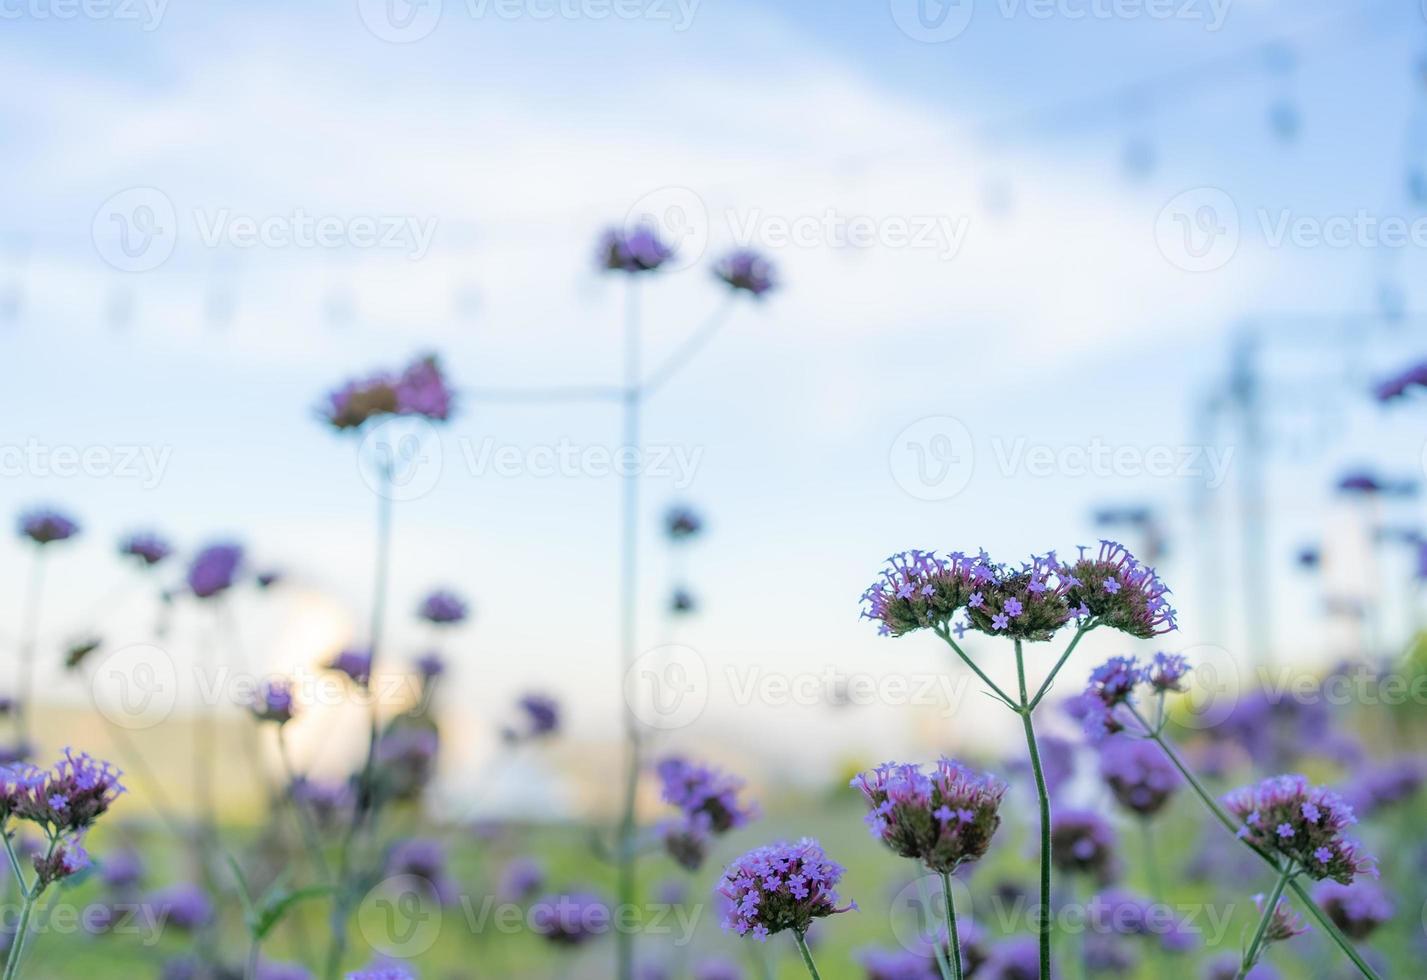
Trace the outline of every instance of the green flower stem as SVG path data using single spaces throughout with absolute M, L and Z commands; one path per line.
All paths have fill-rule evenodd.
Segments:
M 1284 889 L 1293 876 L 1294 872 L 1291 861 L 1289 866 L 1282 871 L 1270 896 L 1266 902 L 1254 936 L 1242 959 L 1241 966 L 1237 976 L 1238 980 L 1242 980 L 1259 959 L 1266 931 L 1282 896 Z
M 1092 630 L 1097 624 L 1093 621 L 1088 621 L 1078 628 L 1074 636 L 1063 653 L 1047 676 L 1036 694 L 1029 702 L 1029 708 L 1033 711 L 1048 693 L 1056 676 L 1068 660 L 1083 636 Z
M 24 954 L 28 936 L 30 919 L 37 901 L 46 887 L 37 874 L 33 887 L 27 887 L 11 842 L 7 833 L 0 826 L 0 837 L 4 838 L 6 851 L 19 882 L 22 904 L 3 973 L 3 980 L 12 980 L 19 975 L 19 967 Z M 58 844 L 58 839 L 52 839 L 44 860 L 46 864 L 50 861 Z
M 1018 704 L 991 679 L 960 647 L 951 636 L 950 631 L 943 626 L 937 625 L 934 630 L 951 648 L 957 655 L 990 689 L 999 698 L 1014 710 Z
M 962 955 L 956 923 L 953 896 L 951 885 L 950 874 L 943 871 L 941 878 L 945 920 L 950 948 L 950 958 L 954 980 L 963 980 Z
M 938 942 L 933 942 L 933 952 L 939 975 L 943 980 L 953 980 L 951 968 L 946 949 Z M 931 910 L 933 907 L 926 883 L 925 867 L 919 863 L 915 865 L 919 871 L 916 881 L 923 909 Z M 922 923 L 929 929 L 933 928 L 930 921 L 932 917 L 929 913 Z
M 1166 900 L 1166 895 L 1163 889 L 1159 873 L 1157 855 L 1154 844 L 1154 837 L 1151 819 L 1143 816 L 1138 819 L 1140 826 L 1143 848 L 1147 882 L 1151 900 L 1157 902 Z
M 803 960 L 812 980 L 822 980 L 817 969 L 808 946 L 803 932 L 795 930 L 794 935 L 795 939 Z
M 292 765 L 285 735 L 285 725 L 280 723 L 277 727 L 277 741 L 280 757 L 288 788 L 286 799 L 293 812 L 305 845 L 310 853 L 324 882 L 330 881 L 331 874 L 321 842 L 306 806 L 292 794 L 292 790 L 296 782 L 296 774 Z
M 1040 980 L 1050 980 L 1051 946 L 1051 864 L 1050 860 L 1051 844 L 1050 804 L 1032 720 L 1032 709 L 1028 699 L 1022 643 L 1018 638 L 1014 643 L 1020 699 L 1020 713 L 1026 737 L 1030 761 L 1036 784 L 1040 823 L 1040 897 L 1038 923 Z
M 1133 705 L 1126 704 L 1130 711 L 1177 769 L 1191 788 L 1221 824 L 1239 841 L 1256 854 L 1276 872 L 1283 873 L 1278 861 L 1268 852 L 1244 838 L 1238 836 L 1239 826 L 1185 765 L 1162 734 L 1153 730 Z M 1361 956 L 1350 941 L 1322 910 L 1298 881 L 1294 880 L 1287 884 L 1301 904 L 1350 960 L 1363 976 L 1373 980 L 1381 980 L 1378 974 Z

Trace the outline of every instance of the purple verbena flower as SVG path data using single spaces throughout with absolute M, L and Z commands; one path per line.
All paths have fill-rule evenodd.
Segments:
M 194 931 L 206 925 L 212 920 L 214 913 L 213 904 L 204 890 L 195 884 L 182 883 L 152 893 L 146 898 L 144 903 L 158 920 L 183 931 Z
M 98 761 L 86 753 L 76 754 L 66 748 L 64 757 L 49 770 L 39 771 L 12 767 L 6 771 L 0 791 L 5 798 L 3 805 L 17 816 L 40 824 L 50 835 L 75 834 L 87 830 L 114 802 L 125 790 L 118 778 L 123 774 L 107 762 Z
M 291 798 L 300 805 L 307 807 L 311 813 L 314 821 L 320 829 L 331 830 L 344 824 L 355 803 L 354 789 L 348 781 L 319 781 L 302 775 L 294 779 L 288 790 Z
M 1051 826 L 1051 858 L 1054 866 L 1064 872 L 1092 875 L 1100 884 L 1107 884 L 1115 879 L 1118 871 L 1114 853 L 1116 842 L 1113 830 L 1105 819 L 1093 811 L 1065 809 L 1054 814 Z
M 1415 798 L 1421 787 L 1427 773 L 1421 760 L 1414 756 L 1401 756 L 1377 765 L 1370 765 L 1346 787 L 1343 794 L 1357 814 L 1361 814 L 1364 819 L 1369 819 L 1380 810 Z
M 687 816 L 705 817 L 712 832 L 720 834 L 745 825 L 758 814 L 756 807 L 739 803 L 738 796 L 745 782 L 714 767 L 676 757 L 663 759 L 657 766 L 664 801 L 678 808 Z
M 692 967 L 691 980 L 744 980 L 745 973 L 736 963 L 721 957 L 709 957 L 696 962 Z
M 1144 672 L 1144 679 L 1157 692 L 1165 693 L 1170 692 L 1183 693 L 1186 689 L 1184 678 L 1192 669 L 1183 655 L 1156 652 Z
M 1035 937 L 1018 936 L 1003 941 L 993 946 L 977 974 L 977 980 L 1039 980 L 1039 950 Z
M 1374 389 L 1374 396 L 1379 402 L 1386 403 L 1404 397 L 1411 389 L 1427 387 L 1427 360 L 1418 364 L 1414 364 L 1377 384 Z
M 892 556 L 877 581 L 864 592 L 862 617 L 879 622 L 879 632 L 884 635 L 899 636 L 914 630 L 931 627 L 945 628 L 950 619 L 963 607 L 970 611 L 983 605 L 980 589 L 990 584 L 995 572 L 984 552 L 974 559 L 957 552 L 941 559 L 933 552 L 915 550 Z
M 1396 911 L 1394 902 L 1378 884 L 1369 880 L 1361 880 L 1346 886 L 1334 881 L 1324 881 L 1317 886 L 1314 893 L 1316 902 L 1337 926 L 1353 940 L 1365 940 L 1382 925 L 1391 920 Z
M 124 892 L 135 887 L 141 882 L 144 872 L 143 859 L 137 850 L 131 847 L 122 847 L 106 855 L 99 865 L 99 877 L 106 887 L 117 892 Z
M 507 741 L 518 742 L 541 738 L 552 735 L 558 731 L 560 722 L 560 710 L 559 703 L 551 697 L 536 693 L 523 695 L 516 703 L 522 717 L 521 725 L 505 727 L 504 734 Z
M 443 844 L 438 840 L 421 838 L 403 840 L 395 845 L 388 856 L 386 870 L 389 875 L 410 875 L 426 880 L 442 905 L 452 905 L 457 899 L 457 886 L 447 871 L 447 858 Z
M 291 681 L 285 678 L 272 678 L 262 682 L 255 694 L 249 709 L 257 720 L 274 722 L 280 725 L 290 721 L 294 714 L 295 705 Z
M 1083 547 L 1079 559 L 1062 569 L 1062 574 L 1070 584 L 1064 597 L 1070 606 L 1095 622 L 1140 638 L 1148 638 L 1177 629 L 1175 610 L 1168 603 L 1169 589 L 1161 582 L 1153 569 L 1141 563 L 1121 544 L 1104 539 L 1095 558 L 1086 557 Z
M 544 896 L 530 904 L 529 920 L 536 932 L 553 945 L 568 947 L 580 945 L 608 931 L 610 927 L 611 910 L 605 899 L 593 893 L 576 891 Z
M 543 865 L 532 857 L 517 857 L 509 861 L 502 870 L 496 895 L 504 902 L 521 903 L 526 902 L 544 886 L 546 875 Z
M 414 360 L 405 368 L 396 380 L 395 387 L 398 414 L 421 417 L 431 421 L 448 421 L 452 409 L 453 395 L 444 376 L 439 360 L 433 355 L 425 355 Z
M 679 587 L 672 592 L 669 602 L 669 611 L 674 614 L 681 615 L 692 613 L 697 609 L 697 601 L 692 593 L 687 588 Z
M 1323 788 L 1310 786 L 1305 777 L 1298 775 L 1281 775 L 1263 781 L 1255 786 L 1237 789 L 1222 799 L 1228 811 L 1243 823 L 1237 834 L 1255 846 L 1288 859 L 1309 876 L 1318 880 L 1329 878 L 1348 885 L 1357 874 L 1377 875 L 1376 866 L 1357 842 L 1343 836 L 1343 832 L 1357 821 L 1351 807 L 1339 794 Z
M 344 674 L 351 680 L 361 686 L 366 686 L 370 680 L 371 660 L 371 650 L 363 648 L 347 648 L 340 651 L 325 664 L 326 669 L 333 670 Z
M 444 658 L 436 651 L 428 651 L 416 659 L 415 664 L 418 674 L 424 682 L 429 682 L 443 674 L 446 668 Z
M 728 904 L 723 923 L 725 930 L 764 941 L 769 936 L 788 929 L 804 935 L 814 919 L 855 909 L 855 902 L 839 908 L 836 887 L 845 869 L 829 859 L 818 842 L 810 838 L 804 838 L 795 843 L 780 842 L 757 848 L 738 858 L 726 868 L 715 890 Z
M 678 542 L 684 541 L 696 536 L 703 530 L 704 523 L 702 517 L 693 509 L 684 505 L 677 505 L 672 507 L 666 512 L 664 520 L 664 528 L 667 536 L 671 541 Z
M 370 420 L 400 415 L 421 417 L 433 421 L 444 421 L 450 418 L 453 397 L 436 356 L 427 355 L 415 359 L 398 374 L 383 372 L 348 381 L 330 393 L 320 413 L 329 424 L 340 431 L 359 429 Z
M 975 861 L 984 855 L 1000 822 L 999 808 L 1007 786 L 993 775 L 981 774 L 947 758 L 941 758 L 929 775 L 915 765 L 886 764 L 853 779 L 851 785 L 862 793 L 871 810 L 865 819 L 873 836 L 883 841 L 898 855 L 919 860 L 932 870 L 949 874 L 962 863 Z
M 186 578 L 189 589 L 195 597 L 202 599 L 210 598 L 227 590 L 233 585 L 244 561 L 244 550 L 239 544 L 223 542 L 210 545 L 202 549 L 193 559 L 187 572 Z
M 861 966 L 865 980 L 940 980 L 941 976 L 934 955 L 930 950 L 923 952 L 906 949 L 888 949 L 872 948 L 859 951 L 855 956 Z
M 45 886 L 78 873 L 90 865 L 90 859 L 77 836 L 66 840 L 57 841 L 47 854 L 34 856 L 32 862 L 40 885 Z
M 719 260 L 714 267 L 714 275 L 735 290 L 742 290 L 757 298 L 761 298 L 777 285 L 773 265 L 763 256 L 754 250 L 745 248 L 732 251 Z
M 1120 804 L 1139 816 L 1147 817 L 1160 812 L 1182 780 L 1180 775 L 1158 747 L 1148 740 L 1123 736 L 1107 738 L 1101 747 L 1100 774 Z
M 77 522 L 62 512 L 48 508 L 40 508 L 24 512 L 18 520 L 18 530 L 20 535 L 41 546 L 65 540 L 77 534 L 80 529 Z
M 1084 694 L 1075 701 L 1075 709 L 1083 724 L 1087 735 L 1095 742 L 1124 729 L 1124 725 L 1116 715 L 1117 708 L 1130 702 L 1135 686 L 1144 678 L 1143 669 L 1135 657 L 1113 657 L 1092 671 Z
M 646 223 L 642 223 L 631 229 L 609 229 L 601 237 L 597 252 L 600 268 L 633 274 L 654 271 L 674 256 L 674 250 L 662 241 L 656 228 Z
M 439 747 L 439 738 L 435 729 L 416 724 L 401 724 L 390 728 L 381 735 L 376 746 L 375 760 L 378 780 L 389 797 L 402 800 L 410 800 L 418 797 L 434 775 Z
M 1021 566 L 989 565 L 990 576 L 976 583 L 983 600 L 974 606 L 968 603 L 966 614 L 970 627 L 986 633 L 1032 642 L 1049 640 L 1073 615 L 1066 599 L 1067 583 L 1060 574 L 1060 567 L 1053 552 L 1043 556 L 1034 556 Z M 983 554 L 981 564 L 986 567 Z
M 172 553 L 172 548 L 168 541 L 155 533 L 149 532 L 136 532 L 121 540 L 118 552 L 123 556 L 134 558 L 145 567 L 151 567 L 162 561 Z
M 468 607 L 466 602 L 452 592 L 444 590 L 437 590 L 426 596 L 421 603 L 418 612 L 419 617 L 435 625 L 452 625 L 462 623 L 468 616 Z

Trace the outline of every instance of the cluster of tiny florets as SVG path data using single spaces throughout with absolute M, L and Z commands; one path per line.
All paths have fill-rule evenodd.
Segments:
M 22 514 L 18 522 L 18 530 L 21 536 L 29 539 L 40 546 L 68 539 L 79 532 L 79 525 L 76 521 L 64 513 L 51 509 L 37 509 Z
M 418 617 L 435 625 L 454 625 L 463 622 L 468 614 L 468 607 L 466 602 L 454 593 L 446 590 L 437 590 L 425 596 L 418 609 Z
M 695 870 L 703 864 L 711 838 L 745 825 L 756 816 L 756 807 L 740 803 L 738 796 L 744 785 L 742 780 L 713 767 L 672 756 L 662 761 L 656 768 L 661 781 L 663 801 L 680 809 L 680 817 L 663 828 L 664 843 L 669 854 L 686 869 Z
M 1275 905 L 1263 935 L 1263 941 L 1265 945 L 1289 940 L 1308 931 L 1301 918 L 1294 912 L 1286 899 L 1280 898 Z M 1266 896 L 1260 893 L 1253 896 L 1253 900 L 1261 915 L 1267 902 Z
M 1075 615 L 1094 619 L 1096 623 L 1143 639 L 1176 630 L 1176 613 L 1167 600 L 1169 591 L 1152 568 L 1141 563 L 1121 544 L 1107 540 L 1101 542 L 1099 551 L 1093 559 L 1083 552 L 1078 560 L 1062 567 L 1062 577 L 1066 585 L 1066 599 Z
M 1237 835 L 1256 846 L 1285 857 L 1313 879 L 1330 879 L 1347 885 L 1359 874 L 1377 875 L 1376 867 L 1357 842 L 1343 836 L 1343 832 L 1357 821 L 1351 807 L 1339 794 L 1325 788 L 1311 786 L 1302 775 L 1281 775 L 1263 781 L 1255 786 L 1241 788 L 1227 795 L 1223 801 L 1228 811 L 1242 822 Z
M 1347 935 L 1356 940 L 1366 939 L 1382 925 L 1392 919 L 1395 912 L 1394 902 L 1377 883 L 1369 880 L 1360 880 L 1348 886 L 1334 881 L 1323 881 L 1314 891 L 1315 900 L 1332 921 Z
M 167 540 L 152 532 L 139 532 L 130 535 L 121 541 L 118 552 L 123 556 L 134 558 L 144 566 L 150 567 L 162 561 L 172 553 L 172 547 Z
M 913 550 L 890 557 L 878 580 L 864 592 L 862 617 L 877 621 L 881 635 L 899 636 L 914 630 L 931 627 L 946 627 L 952 617 L 974 599 L 978 605 L 984 602 L 984 595 L 994 578 L 994 569 L 984 551 L 973 558 L 957 552 L 943 558 L 930 551 Z
M 264 681 L 256 691 L 249 707 L 256 720 L 285 724 L 294 717 L 295 703 L 291 681 L 285 678 L 273 678 Z
M 1145 684 L 1158 693 L 1181 692 L 1186 689 L 1184 680 L 1191 668 L 1184 656 L 1160 652 L 1155 654 L 1148 664 L 1142 664 L 1136 657 L 1112 657 L 1092 671 L 1085 691 L 1075 702 L 1075 709 L 1091 741 L 1098 741 L 1124 730 L 1125 722 L 1116 712 L 1120 707 L 1131 704 L 1136 686 Z
M 740 857 L 726 868 L 715 892 L 729 902 L 722 926 L 728 931 L 762 940 L 785 929 L 805 934 L 813 920 L 855 908 L 855 902 L 839 908 L 836 887 L 844 872 L 843 867 L 829 859 L 818 842 L 810 838 L 804 838 L 795 843 L 780 842 L 755 849 Z
M 750 249 L 738 249 L 722 257 L 714 268 L 714 275 L 733 289 L 744 291 L 759 299 L 776 287 L 776 279 L 772 265 L 762 254 Z
M 609 229 L 601 237 L 597 252 L 598 263 L 602 269 L 633 274 L 654 271 L 674 257 L 674 249 L 662 241 L 656 228 L 648 224 L 640 224 L 631 229 Z
M 189 589 L 195 597 L 202 599 L 214 597 L 232 587 L 243 565 L 244 551 L 241 546 L 233 543 L 223 542 L 204 547 L 193 559 L 187 572 L 186 579 Z
M 1066 585 L 1054 552 L 1043 556 L 1035 556 L 1019 567 L 1004 565 L 993 566 L 991 578 L 967 598 L 966 615 L 970 626 L 987 634 L 1029 641 L 1047 641 L 1075 615 L 1066 598 Z
M 929 775 L 913 764 L 886 764 L 853 779 L 851 785 L 862 793 L 870 808 L 866 821 L 872 834 L 901 856 L 919 860 L 932 870 L 949 873 L 965 862 L 975 861 L 984 855 L 1000 822 L 999 808 L 1007 786 L 994 776 L 979 773 L 943 757 Z

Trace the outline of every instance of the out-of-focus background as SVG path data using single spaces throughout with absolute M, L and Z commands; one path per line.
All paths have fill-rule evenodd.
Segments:
M 1192 693 L 1203 729 L 1245 693 L 1352 662 L 1382 667 L 1408 647 L 1420 626 L 1424 406 L 1377 403 L 1372 388 L 1421 354 L 1427 237 L 1427 17 L 1418 3 L 1239 0 L 904 0 L 833 4 L 777 0 L 407 0 L 201 5 L 160 0 L 0 0 L 0 318 L 7 408 L 0 423 L 0 497 L 12 513 L 47 504 L 75 514 L 83 533 L 48 555 L 38 638 L 40 756 L 74 743 L 127 764 L 105 735 L 115 676 L 164 690 L 129 738 L 183 809 L 188 726 L 215 706 L 236 741 L 244 680 L 278 674 L 315 679 L 336 650 L 364 642 L 372 584 L 374 492 L 355 438 L 336 437 L 318 416 L 325 394 L 344 379 L 436 351 L 457 393 L 451 424 L 434 429 L 397 494 L 384 665 L 394 682 L 420 653 L 440 645 L 442 754 L 428 806 L 440 819 L 603 820 L 618 806 L 620 720 L 629 679 L 619 668 L 619 403 L 521 395 L 526 389 L 602 389 L 622 383 L 626 285 L 595 265 L 600 231 L 649 218 L 677 248 L 676 259 L 637 286 L 646 366 L 653 368 L 717 314 L 721 329 L 644 407 L 636 648 L 691 698 L 658 736 L 661 746 L 718 758 L 762 793 L 821 793 L 869 762 L 952 753 L 1018 759 L 1018 720 L 981 696 L 933 639 L 886 640 L 858 618 L 858 598 L 890 552 L 986 548 L 1001 561 L 1117 538 L 1156 567 L 1173 589 L 1181 630 L 1155 643 L 1092 634 L 1060 679 L 1068 694 L 1109 654 L 1184 649 L 1209 666 Z M 182 580 L 179 564 L 139 576 L 114 553 L 124 532 L 160 528 L 186 556 L 215 539 L 241 541 L 254 568 L 281 570 L 279 586 L 234 594 L 223 639 L 206 611 L 156 597 Z M 315 704 L 287 727 L 292 751 L 314 772 L 345 774 L 366 750 L 361 705 Z M 499 731 L 530 690 L 561 702 L 562 741 L 512 759 Z M 0 642 L 18 646 L 33 545 L 13 534 L 0 541 Z M 776 265 L 779 289 L 732 305 L 709 267 L 736 246 L 756 247 Z M 433 587 L 450 587 L 472 603 L 470 622 L 439 640 L 412 612 Z M 673 505 L 694 507 L 706 525 L 696 541 L 669 545 L 660 523 Z M 237 776 L 218 787 L 227 815 L 242 823 L 265 805 Z M 90 674 L 64 669 L 64 651 L 89 636 L 103 641 Z M 216 643 L 231 657 L 218 676 L 195 669 Z M 676 587 L 697 598 L 692 614 L 668 613 Z M 982 637 L 967 648 L 997 664 L 998 645 Z M 134 787 L 129 816 L 145 820 L 146 795 Z

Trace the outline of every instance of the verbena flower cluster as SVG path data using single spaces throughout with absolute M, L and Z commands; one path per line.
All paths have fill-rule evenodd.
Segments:
M 122 540 L 119 547 L 119 553 L 126 557 L 132 557 L 146 567 L 150 567 L 159 563 L 169 556 L 173 550 L 171 544 L 158 534 L 150 532 L 139 532 L 130 535 Z
M 1135 657 L 1113 657 L 1092 671 L 1086 690 L 1074 705 L 1089 738 L 1096 742 L 1125 729 L 1125 720 L 1116 713 L 1120 707 L 1131 704 L 1135 688 L 1144 683 L 1158 694 L 1185 690 L 1184 679 L 1191 669 L 1183 655 L 1160 653 L 1155 654 L 1148 664 L 1143 664 Z
M 843 867 L 829 859 L 818 842 L 810 838 L 803 838 L 795 843 L 780 842 L 757 848 L 740 857 L 726 868 L 715 892 L 729 902 L 722 927 L 741 936 L 750 936 L 761 941 L 785 929 L 804 934 L 813 920 L 857 908 L 854 902 L 839 908 L 836 887 L 844 872 Z
M 878 622 L 881 634 L 896 636 L 921 628 L 948 628 L 954 615 L 964 610 L 965 622 L 956 624 L 959 631 L 967 626 L 987 634 L 1029 641 L 1047 641 L 1068 622 L 1109 626 L 1138 637 L 1149 637 L 1175 629 L 1175 614 L 1167 600 L 1168 591 L 1152 569 L 1138 562 L 1121 544 L 1105 541 L 1095 559 L 1083 556 L 1068 565 L 1051 552 L 1017 565 L 994 563 L 984 551 L 971 558 L 960 551 L 941 558 L 935 552 L 915 550 L 890 557 L 880 579 L 863 594 L 863 617 Z
M 536 932 L 553 945 L 570 947 L 583 944 L 609 930 L 611 911 L 606 900 L 591 892 L 574 891 L 540 898 L 533 902 L 530 908 L 530 921 Z
M 190 564 L 186 577 L 188 587 L 194 596 L 201 599 L 211 598 L 231 588 L 236 580 L 244 561 L 244 549 L 235 543 L 223 542 L 207 546 L 200 550 Z
M 1374 394 L 1379 402 L 1389 402 L 1403 397 L 1414 388 L 1427 388 L 1427 362 L 1422 362 L 1413 365 L 1386 379 L 1375 386 Z
M 1269 919 L 1264 935 L 1265 945 L 1289 940 L 1308 931 L 1301 918 L 1293 911 L 1287 899 L 1279 898 Z M 1268 898 L 1262 894 L 1257 894 L 1252 897 L 1256 907 L 1262 914 Z
M 1067 600 L 1077 615 L 1092 617 L 1101 624 L 1140 638 L 1148 638 L 1177 629 L 1175 610 L 1168 603 L 1169 591 L 1152 568 L 1140 563 L 1122 544 L 1104 539 L 1095 558 L 1087 557 L 1083 547 L 1079 559 L 1063 569 Z
M 737 249 L 721 258 L 714 268 L 714 275 L 735 290 L 744 291 L 759 299 L 776 287 L 776 281 L 773 266 L 763 255 L 751 249 Z
M 647 224 L 641 224 L 632 229 L 608 229 L 601 238 L 598 249 L 598 263 L 604 270 L 634 273 L 655 271 L 674 256 L 674 250 L 660 239 L 657 229 Z
M 1100 750 L 1100 775 L 1121 805 L 1139 816 L 1147 817 L 1158 813 L 1166 804 L 1182 781 L 1179 773 L 1156 745 L 1145 739 L 1117 736 L 1106 740 Z
M 370 678 L 372 656 L 370 649 L 360 648 L 348 648 L 341 650 L 326 663 L 326 668 L 343 674 L 358 685 L 366 686 Z
M 280 678 L 265 680 L 254 694 L 250 709 L 256 719 L 260 721 L 274 722 L 280 725 L 289 722 L 294 716 L 295 704 L 291 681 Z
M 418 609 L 419 618 L 436 625 L 452 625 L 462 623 L 468 616 L 468 604 L 458 596 L 448 590 L 437 590 L 425 596 Z
M 515 725 L 508 726 L 502 731 L 506 740 L 512 742 L 522 742 L 551 736 L 559 730 L 560 722 L 560 704 L 554 699 L 544 694 L 533 693 L 524 695 L 518 699 L 516 705 L 521 721 Z
M 1117 878 L 1118 870 L 1115 854 L 1116 842 L 1114 831 L 1105 819 L 1094 811 L 1065 809 L 1054 814 L 1051 825 L 1051 858 L 1055 867 L 1065 872 L 1089 875 L 1102 884 L 1107 884 Z
M 1310 876 L 1320 880 L 1329 878 L 1348 885 L 1357 875 L 1366 874 L 1376 877 L 1376 867 L 1357 842 L 1344 836 L 1343 832 L 1357 821 L 1350 805 L 1335 792 L 1319 787 L 1312 787 L 1302 775 L 1281 775 L 1263 781 L 1255 786 L 1237 789 L 1222 799 L 1228 811 L 1242 822 L 1238 836 L 1263 849 L 1289 859 Z
M 414 360 L 399 373 L 380 372 L 363 378 L 349 380 L 328 395 L 320 415 L 337 430 L 351 430 L 359 428 L 371 420 L 392 416 L 412 416 L 434 421 L 446 421 L 450 416 L 454 398 L 443 373 L 439 360 L 434 356 L 429 355 Z
M 852 787 L 860 790 L 870 808 L 866 821 L 873 836 L 881 840 L 898 855 L 918 860 L 934 871 L 950 873 L 963 863 L 974 861 L 984 855 L 1000 822 L 999 809 L 1007 786 L 993 775 L 981 774 L 947 758 L 941 758 L 930 775 L 914 764 L 885 764 L 852 780 Z
M 83 836 L 124 791 L 117 769 L 86 754 L 66 749 L 63 758 L 46 771 L 21 763 L 0 767 L 0 833 L 13 834 L 7 825 L 12 818 L 32 822 L 42 831 L 49 843 L 48 847 L 33 854 L 32 863 L 40 888 L 78 873 L 89 866 L 90 859 L 83 846 Z
M 666 851 L 682 866 L 694 871 L 702 865 L 712 838 L 745 825 L 756 816 L 756 807 L 740 803 L 738 796 L 744 785 L 743 780 L 710 766 L 674 757 L 659 762 L 657 772 L 661 781 L 663 801 L 680 809 L 680 818 L 662 828 Z
M 665 515 L 664 523 L 665 533 L 671 541 L 683 541 L 698 535 L 703 530 L 703 520 L 697 512 L 687 506 L 676 506 L 670 508 Z
M 79 533 L 79 524 L 67 515 L 56 510 L 46 508 L 29 511 L 21 515 L 18 522 L 18 531 L 22 537 L 26 537 L 38 545 L 44 545 L 65 540 Z
M 1392 919 L 1395 913 L 1395 904 L 1385 891 L 1375 882 L 1361 879 L 1348 886 L 1331 880 L 1322 882 L 1315 890 L 1314 898 L 1338 928 L 1351 938 L 1358 940 L 1366 939 L 1381 926 Z

